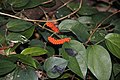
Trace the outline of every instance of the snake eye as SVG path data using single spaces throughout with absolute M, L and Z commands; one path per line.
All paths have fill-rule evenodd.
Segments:
M 76 51 L 70 48 L 65 48 L 65 50 L 68 54 L 69 55 L 74 57 L 75 56 L 78 54 Z

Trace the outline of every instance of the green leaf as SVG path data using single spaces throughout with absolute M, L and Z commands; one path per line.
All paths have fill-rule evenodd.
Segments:
M 92 17 L 86 16 L 82 16 L 78 18 L 78 21 L 84 24 L 94 24 L 93 19 L 92 21 Z
M 46 49 L 48 52 L 47 53 L 48 57 L 50 57 L 54 55 L 55 53 L 55 51 L 53 47 L 49 46 L 47 46 Z
M 4 29 L 0 29 L 0 45 L 5 43 L 5 34 L 3 30 Z
M 71 10 L 65 6 L 66 7 L 63 7 L 57 10 L 55 15 L 56 15 L 57 18 L 60 18 L 65 16 L 71 13 Z
M 69 43 L 65 43 L 62 48 L 63 51 L 61 52 L 63 57 L 64 58 L 69 61 L 68 64 L 68 68 L 76 74 L 82 78 L 85 78 L 87 71 L 87 57 L 86 50 L 83 44 L 75 40 L 71 40 Z M 78 53 L 74 56 L 69 55 L 65 50 L 67 48 L 69 48 L 75 50 L 73 51 Z
M 28 28 L 32 27 L 32 23 L 21 20 L 15 19 L 10 20 L 7 24 L 7 27 L 9 31 L 19 32 L 24 31 L 27 29 L 30 29 Z
M 29 1 L 30 0 L 7 0 L 7 1 L 12 7 L 16 7 L 17 8 L 25 6 Z
M 97 30 L 94 34 L 91 39 L 91 42 L 94 43 L 104 40 L 106 40 L 104 38 L 107 33 L 107 31 L 103 30 Z
M 87 39 L 89 35 L 89 32 L 88 34 L 86 26 L 79 22 L 80 21 L 72 20 L 69 19 L 67 20 L 62 21 L 59 25 L 59 29 L 61 30 L 70 31 L 76 35 L 79 40 L 85 42 Z
M 81 15 L 90 15 L 94 14 L 98 12 L 97 9 L 94 8 L 88 5 L 84 2 L 81 7 L 79 11 L 76 13 L 79 13 Z M 72 2 L 67 5 L 71 8 L 73 9 L 71 10 L 75 10 L 78 9 L 79 5 L 79 3 Z
M 97 9 L 90 6 L 85 3 L 84 3 L 79 11 L 79 14 L 82 15 L 92 15 L 98 12 Z
M 58 26 L 60 30 L 64 30 L 71 31 L 71 28 L 75 26 L 77 23 L 78 25 L 78 21 L 69 19 L 65 20 L 64 20 L 58 25 L 60 26 Z
M 114 76 L 117 76 L 120 72 L 120 64 L 115 63 L 114 65 L 113 63 L 113 68 Z
M 107 47 L 112 54 L 118 58 L 120 58 L 120 34 L 113 33 L 109 33 L 109 34 L 105 36 L 106 41 L 105 42 L 107 46 Z
M 107 12 L 99 12 L 97 13 L 93 15 L 92 14 L 92 18 L 94 22 L 94 23 L 98 24 L 99 23 L 113 13 Z M 109 24 L 112 20 L 116 19 L 116 16 L 113 16 L 111 17 L 105 21 L 104 22 L 103 24 Z
M 20 61 L 25 64 L 26 64 L 35 68 L 37 68 L 35 58 L 34 60 L 31 56 L 27 55 L 20 54 L 16 54 L 14 55 L 9 55 L 12 57 L 18 58 L 19 60 Z
M 86 30 L 87 31 L 91 31 L 91 29 L 93 29 L 96 25 L 93 20 L 91 16 L 82 16 L 77 19 L 77 20 L 85 26 Z
M 0 58 L 0 76 L 4 75 L 9 73 L 16 68 L 16 65 L 14 63 L 7 60 L 1 60 Z
M 25 36 L 25 37 L 29 39 L 33 34 L 35 27 L 36 26 L 30 26 L 32 27 L 22 32 L 19 33 L 23 35 Z
M 120 78 L 120 74 L 118 74 L 115 78 L 115 80 L 119 80 Z
M 31 47 L 44 47 L 45 44 L 43 44 L 45 43 L 37 39 L 33 39 L 28 43 L 30 46 Z
M 20 43 L 18 42 L 23 43 L 28 41 L 28 39 L 26 37 L 18 33 L 11 33 L 7 35 L 6 39 L 11 42 L 16 43 Z
M 110 24 L 115 26 L 114 31 L 116 33 L 120 33 L 120 19 L 115 19 L 117 20 L 112 21 Z
M 5 17 L 0 15 L 0 26 L 6 23 L 8 20 L 5 19 Z
M 18 67 L 15 71 L 13 76 L 13 80 L 38 80 L 37 74 L 36 74 L 34 69 L 29 67 L 24 68 L 20 68 Z
M 29 47 L 31 48 L 27 48 L 22 51 L 21 54 L 26 55 L 35 56 L 39 56 L 47 53 L 47 50 L 44 49 L 39 47 Z
M 87 41 L 88 37 L 89 37 L 89 33 L 87 31 L 87 27 L 81 23 L 76 24 L 75 26 L 71 28 L 71 31 L 76 35 L 79 40 L 83 42 Z
M 112 66 L 111 59 L 109 54 L 107 50 L 101 46 L 99 45 L 92 45 L 94 46 L 90 46 L 87 48 L 88 60 L 88 67 L 90 70 L 98 80 L 109 80 L 111 74 Z
M 51 33 L 47 31 L 42 32 L 42 31 L 39 30 L 38 33 L 41 34 L 45 41 L 48 41 L 48 37 L 51 36 Z
M 36 26 L 32 26 L 32 27 L 22 32 L 19 33 L 23 35 L 25 36 L 25 37 L 29 39 L 33 34 L 35 27 Z M 11 49 L 10 47 L 9 52 L 13 52 L 21 43 L 19 43 L 15 44 Z M 23 39 L 22 42 L 24 43 Z M 14 38 L 15 37 L 11 38 L 14 39 Z M 17 35 L 17 37 L 18 37 L 18 36 Z M 17 42 L 18 42 L 18 41 L 17 40 Z M 20 42 L 21 42 L 21 41 L 20 40 Z
M 68 63 L 68 61 L 62 58 L 55 57 L 51 57 L 47 59 L 44 64 L 44 69 L 47 73 L 48 77 L 52 78 L 56 78 L 60 76 L 64 71 Z M 56 69 L 55 66 L 59 67 Z M 58 68 L 59 68 L 59 69 L 58 70 Z
M 90 15 L 94 14 L 98 12 L 97 9 L 94 8 L 88 5 L 86 1 L 83 1 L 82 5 L 80 9 L 77 13 L 81 15 Z M 68 6 L 73 10 L 79 9 L 78 8 L 80 4 L 75 2 L 72 2 L 67 5 Z
M 29 3 L 25 6 L 22 8 L 32 8 L 40 5 L 44 3 L 45 2 L 50 1 L 48 0 L 29 0 Z

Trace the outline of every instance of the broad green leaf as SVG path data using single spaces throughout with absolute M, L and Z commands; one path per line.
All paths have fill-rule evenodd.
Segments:
M 39 30 L 38 33 L 42 35 L 42 37 L 46 40 L 44 41 L 48 41 L 48 37 L 51 36 L 51 35 L 52 34 L 47 31 L 45 31 L 43 32 Z
M 33 39 L 28 43 L 30 46 L 31 47 L 44 47 L 45 44 L 43 44 L 45 43 L 37 39 Z
M 37 68 L 36 62 L 35 59 L 28 55 L 18 54 L 14 54 L 16 55 L 9 55 L 12 57 L 18 58 L 18 60 L 25 64 L 26 64 L 35 68 Z
M 80 41 L 85 42 L 87 39 L 89 35 L 89 33 L 87 31 L 87 27 L 78 21 L 76 20 L 71 20 L 70 19 L 62 21 L 59 25 L 59 29 L 62 30 L 66 31 L 70 31 L 75 34 Z
M 26 55 L 35 56 L 39 56 L 47 53 L 47 50 L 44 49 L 39 47 L 29 47 L 31 48 L 27 48 L 22 51 L 21 54 Z
M 23 35 L 25 36 L 25 37 L 29 39 L 33 34 L 35 27 L 36 26 L 32 26 L 32 27 L 22 32 L 19 33 Z M 10 47 L 9 52 L 13 52 L 21 43 L 19 43 L 15 44 L 11 49 Z M 14 38 L 13 37 L 13 39 L 14 39 Z M 17 40 L 17 42 L 18 42 L 18 41 Z M 21 41 L 20 40 L 20 42 L 21 42 Z
M 28 41 L 28 39 L 26 37 L 18 33 L 11 33 L 7 35 L 6 39 L 11 42 L 16 43 L 20 43 L 18 42 L 23 43 Z
M 115 78 L 115 80 L 119 80 L 120 78 L 120 74 L 118 74 Z
M 120 19 L 115 19 L 117 20 L 112 21 L 110 24 L 115 26 L 114 31 L 116 33 L 120 33 Z
M 25 6 L 22 8 L 32 8 L 40 5 L 44 3 L 45 2 L 50 1 L 48 0 L 29 0 L 29 3 Z
M 6 23 L 8 20 L 5 19 L 5 17 L 0 15 L 0 26 Z
M 20 60 L 22 62 L 35 68 L 37 68 L 36 64 L 35 59 L 32 58 L 32 57 L 25 55 L 19 55 L 18 57 Z
M 0 59 L 0 76 L 4 75 L 9 73 L 16 68 L 16 66 L 13 62 L 6 60 L 4 60 Z
M 74 12 L 77 8 L 78 10 L 79 4 L 78 3 L 72 2 L 66 5 L 69 6 Z
M 68 68 L 76 74 L 82 78 L 85 78 L 87 71 L 87 57 L 86 50 L 83 44 L 75 40 L 71 40 L 69 43 L 65 43 L 62 48 L 62 53 L 61 51 L 63 58 L 66 58 L 64 59 L 68 60 Z M 76 52 L 78 53 L 74 56 L 70 56 L 65 50 L 67 48 L 68 48 L 72 49 Z
M 111 51 L 110 52 L 118 58 L 120 58 L 120 34 L 114 33 L 109 33 L 109 34 L 105 36 L 107 48 Z
M 30 28 L 31 26 L 32 28 L 32 23 L 21 20 L 13 19 L 14 20 L 10 20 L 7 24 L 7 26 L 8 30 L 16 32 L 19 32 L 24 31 Z
M 30 0 L 7 0 L 8 3 L 13 7 L 17 8 L 25 6 Z
M 77 23 L 78 25 L 78 21 L 69 19 L 67 20 L 65 20 L 60 23 L 58 27 L 59 27 L 60 30 L 64 30 L 71 31 L 71 28 L 75 26 Z
M 38 80 L 37 74 L 36 74 L 34 69 L 29 67 L 24 68 L 20 68 L 18 67 L 15 71 L 13 75 L 13 80 Z
M 47 53 L 48 57 L 50 57 L 54 55 L 55 53 L 55 51 L 53 47 L 49 46 L 47 46 L 46 49 L 48 52 Z
M 94 23 L 98 24 L 99 23 L 109 16 L 109 15 L 113 14 L 109 12 L 99 12 L 97 13 L 93 15 L 92 14 L 92 19 L 94 22 Z M 112 20 L 116 19 L 116 16 L 113 16 L 111 17 L 105 21 L 103 21 L 105 22 L 101 24 L 109 24 Z
M 108 48 L 110 52 L 118 58 L 120 58 L 120 34 L 113 33 L 109 33 L 109 34 L 105 36 L 107 48 Z
M 57 10 L 56 13 L 56 17 L 59 18 L 63 17 L 71 13 L 71 10 L 65 6 L 66 7 L 63 7 Z
M 23 31 L 19 33 L 25 36 L 25 37 L 29 39 L 33 34 L 35 27 L 36 26 L 30 26 L 32 27 L 24 31 Z
M 2 29 L 0 29 L 0 45 L 5 43 L 5 31 Z
M 44 64 L 44 69 L 47 73 L 48 77 L 52 78 L 56 78 L 60 76 L 64 71 L 68 63 L 68 61 L 62 58 L 55 57 L 51 57 L 47 59 Z M 59 69 L 56 69 L 55 66 L 59 67 Z
M 89 35 L 89 33 L 87 31 L 87 27 L 81 23 L 79 21 L 79 23 L 75 25 L 75 26 L 71 28 L 71 30 L 77 37 L 80 41 L 84 42 L 88 39 Z
M 107 33 L 107 31 L 103 30 L 97 30 L 94 34 L 91 39 L 91 42 L 94 43 L 104 40 L 106 39 L 104 38 Z
M 91 29 L 93 29 L 96 25 L 92 19 L 92 17 L 90 16 L 82 16 L 77 19 L 77 20 L 85 26 L 86 30 L 87 31 L 91 31 Z
M 97 9 L 94 8 L 88 5 L 84 2 L 81 7 L 79 11 L 76 13 L 79 13 L 81 15 L 90 15 L 94 14 L 98 12 Z M 79 5 L 79 3 L 72 2 L 68 4 L 69 7 L 73 10 L 74 10 L 78 9 Z
M 0 60 L 4 60 L 2 59 L 15 63 L 18 61 L 18 58 L 12 57 L 8 55 L 7 57 L 4 55 L 0 54 Z
M 78 18 L 78 21 L 84 24 L 94 24 L 93 19 L 92 21 L 92 17 L 86 16 L 82 16 Z
M 82 15 L 92 15 L 98 12 L 96 8 L 90 7 L 92 6 L 87 5 L 87 3 L 83 3 L 83 6 L 82 4 L 80 11 L 79 9 L 79 14 Z
M 112 66 L 111 59 L 109 54 L 107 50 L 101 46 L 99 45 L 92 45 L 94 46 L 90 46 L 87 48 L 88 60 L 88 67 L 90 70 L 98 80 L 109 80 L 111 74 Z
M 118 75 L 120 72 L 120 64 L 116 63 L 114 64 L 113 65 L 113 70 L 114 76 Z

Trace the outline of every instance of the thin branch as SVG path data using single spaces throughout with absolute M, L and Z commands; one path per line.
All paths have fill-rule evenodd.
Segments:
M 44 29 L 52 33 L 58 37 L 58 38 L 62 38 L 53 31 L 47 28 L 42 26 L 38 23 L 34 22 L 34 24 L 42 28 L 43 29 Z
M 98 28 L 108 19 L 114 15 L 120 12 L 120 10 L 117 11 L 107 17 L 98 24 L 95 28 L 90 35 L 88 39 L 85 43 L 85 44 L 89 43 L 92 37 Z
M 47 4 L 53 1 L 54 0 L 48 0 L 48 1 L 41 3 L 43 4 Z
M 59 21 L 71 16 L 79 11 L 82 5 L 83 1 L 84 0 L 81 0 L 79 5 L 78 9 L 77 9 L 73 12 L 69 14 L 68 15 L 63 17 L 56 20 L 54 21 Z
M 22 18 L 12 15 L 6 13 L 0 12 L 0 15 L 8 16 L 9 17 L 17 19 L 22 19 Z
M 47 16 L 46 11 L 44 11 L 44 9 L 39 6 L 39 7 L 43 12 L 46 18 L 46 20 L 50 20 L 48 18 L 48 14 Z
M 71 2 L 73 0 L 70 0 L 64 3 L 62 0 L 62 4 L 63 2 L 64 4 L 58 8 L 59 9 L 65 6 Z
M 12 15 L 6 13 L 0 12 L 0 15 L 8 16 L 9 17 L 22 20 L 33 22 L 54 22 L 62 20 L 74 14 L 80 10 L 83 0 L 81 0 L 80 3 L 79 8 L 77 9 L 73 12 L 61 18 L 54 20 L 36 20 L 24 18 L 22 18 Z

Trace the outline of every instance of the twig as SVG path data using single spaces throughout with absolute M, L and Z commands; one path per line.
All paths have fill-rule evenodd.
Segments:
M 81 7 L 83 0 L 81 0 L 80 3 L 79 8 L 77 9 L 73 12 L 61 18 L 54 20 L 36 20 L 24 18 L 22 18 L 12 15 L 6 13 L 0 12 L 0 15 L 8 16 L 9 17 L 22 20 L 33 22 L 56 22 L 64 19 L 67 18 L 67 17 L 72 15 L 79 11 Z
M 71 79 L 72 80 L 74 80 L 75 76 L 74 74 Z
M 73 0 L 70 0 L 66 2 L 65 3 L 62 1 L 60 2 L 64 3 L 63 5 L 58 8 L 59 9 L 65 6 Z
M 65 6 L 61 6 L 60 8 L 66 6 L 68 8 L 73 12 L 75 11 L 68 5 L 66 4 L 68 4 L 73 0 L 69 0 L 69 1 L 65 3 L 63 1 L 61 2 L 65 4 L 63 5 Z M 78 16 L 80 15 L 76 14 L 77 17 L 80 17 Z
M 84 0 L 81 0 L 79 5 L 78 9 L 77 9 L 73 12 L 69 14 L 68 15 L 58 19 L 55 21 L 59 21 L 64 19 L 70 16 L 71 16 L 79 11 L 82 5 L 83 1 Z
M 104 41 L 106 39 L 103 39 L 101 40 L 94 44 L 96 45 Z
M 46 20 L 49 20 L 47 15 L 43 8 L 42 9 L 39 5 L 39 7 L 43 12 L 46 18 Z
M 98 28 L 108 19 L 114 15 L 120 12 L 120 10 L 119 10 L 115 12 L 104 19 L 94 28 L 96 29 L 93 29 L 93 31 L 90 35 L 88 39 L 85 43 L 85 44 L 89 43 L 92 37 Z
M 51 30 L 42 26 L 38 23 L 35 22 L 34 24 L 50 32 L 54 33 L 55 32 Z
M 22 18 L 12 15 L 6 13 L 0 12 L 0 15 L 8 16 L 9 17 L 17 19 L 22 19 Z
M 53 31 L 47 28 L 42 26 L 38 23 L 34 22 L 34 24 L 50 32 L 57 36 L 58 38 L 62 38 L 58 35 Z
M 54 0 L 48 0 L 48 1 L 41 3 L 43 4 L 47 4 L 53 1 Z

